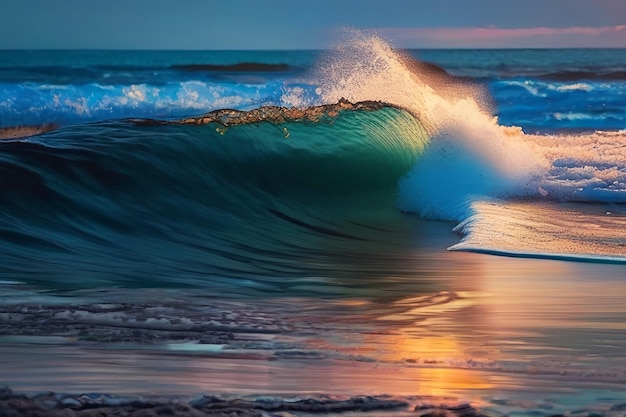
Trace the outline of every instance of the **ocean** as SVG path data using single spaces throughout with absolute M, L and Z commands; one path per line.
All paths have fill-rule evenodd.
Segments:
M 233 401 L 252 415 L 292 414 L 413 415 L 420 411 L 452 415 L 622 415 L 626 407 L 626 148 L 626 49 L 398 50 L 376 36 L 359 34 L 327 51 L 0 51 L 0 385 L 0 411 L 12 409 L 15 398 L 27 399 L 47 414 L 110 407 L 152 408 L 173 402 L 208 413 Z

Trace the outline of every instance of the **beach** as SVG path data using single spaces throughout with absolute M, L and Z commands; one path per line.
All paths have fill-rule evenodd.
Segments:
M 508 412 L 550 415 L 578 409 L 594 412 L 623 404 L 624 362 L 622 266 L 545 260 L 521 259 L 448 251 L 441 247 L 421 248 L 438 262 L 421 262 L 430 282 L 417 288 L 410 280 L 388 279 L 388 293 L 336 294 L 329 299 L 274 297 L 264 300 L 224 300 L 203 294 L 172 291 L 112 291 L 57 300 L 12 293 L 2 310 L 2 334 L 3 379 L 15 392 L 35 395 L 52 390 L 67 394 L 103 393 L 126 397 L 188 400 L 201 394 L 250 399 L 265 396 L 287 399 L 321 396 L 338 399 L 360 396 L 392 396 L 412 405 L 418 402 L 449 406 L 464 402 L 498 416 Z M 389 410 L 373 408 L 367 415 L 388 415 Z

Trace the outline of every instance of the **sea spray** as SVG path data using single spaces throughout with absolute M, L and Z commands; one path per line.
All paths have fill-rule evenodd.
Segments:
M 319 69 L 319 92 L 324 101 L 333 103 L 343 97 L 353 101 L 372 99 L 388 102 L 406 109 L 419 119 L 430 135 L 430 142 L 424 155 L 399 185 L 398 208 L 432 218 L 463 220 L 468 214 L 468 202 L 478 197 L 538 195 L 538 183 L 549 167 L 545 159 L 523 140 L 524 134 L 520 129 L 500 126 L 494 117 L 486 111 L 484 92 L 479 87 L 473 88 L 465 82 L 413 63 L 377 36 L 354 33 L 348 41 L 324 59 Z M 445 88 L 436 88 L 446 78 Z
M 317 70 L 318 92 L 322 101 L 332 103 L 344 97 L 352 101 L 379 100 L 404 108 L 420 120 L 430 137 L 424 154 L 409 173 L 399 182 L 397 206 L 402 211 L 413 212 L 425 217 L 461 221 L 473 213 L 471 202 L 483 199 L 531 198 L 564 201 L 589 201 L 626 202 L 626 135 L 623 131 L 570 135 L 530 135 L 518 127 L 501 125 L 493 114 L 492 102 L 485 89 L 464 79 L 447 75 L 443 69 L 417 61 L 394 49 L 382 39 L 374 35 L 353 31 L 345 42 L 322 59 Z M 589 90 L 585 84 L 577 83 L 569 86 L 560 86 L 561 90 Z

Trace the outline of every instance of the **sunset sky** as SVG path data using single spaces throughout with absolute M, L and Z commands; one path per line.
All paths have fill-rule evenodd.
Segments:
M 296 1 L 292 0 L 106 0 L 1 0 L 0 49 L 77 48 L 96 49 L 317 49 L 331 46 L 343 27 L 370 29 L 379 33 L 397 46 L 410 48 L 527 47 L 626 47 L 626 0 L 526 0 L 522 1 L 490 0 L 337 0 Z

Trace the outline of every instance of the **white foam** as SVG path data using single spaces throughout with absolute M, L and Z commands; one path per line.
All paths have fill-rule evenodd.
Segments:
M 445 75 L 423 72 L 379 37 L 358 32 L 350 32 L 348 41 L 323 60 L 317 72 L 320 78 L 318 92 L 324 102 L 335 102 L 343 97 L 351 101 L 379 100 L 405 108 L 417 117 L 428 131 L 430 142 L 424 154 L 409 174 L 400 182 L 398 204 L 400 209 L 435 218 L 462 220 L 472 214 L 470 202 L 487 198 L 528 197 L 564 200 L 626 201 L 626 135 L 622 132 L 551 136 L 527 135 L 520 128 L 500 126 L 484 103 L 484 92 Z M 585 82 L 562 86 L 564 91 L 589 89 Z M 517 83 L 534 95 L 541 94 L 532 83 Z M 559 114 L 555 118 L 580 118 L 578 114 Z
M 537 152 L 542 154 L 550 164 L 550 169 L 545 174 L 541 182 L 541 187 L 553 198 L 560 200 L 593 201 L 600 202 L 626 202 L 626 132 L 596 132 L 592 134 L 548 136 L 530 135 L 525 135 L 524 140 L 534 145 Z
M 548 95 L 545 93 L 541 93 L 535 83 L 529 80 L 523 81 L 508 81 L 504 83 L 508 85 L 520 87 L 524 89 L 529 93 L 534 96 L 539 97 L 545 97 Z
M 579 82 L 579 83 L 568 84 L 556 86 L 551 87 L 555 90 L 560 92 L 579 91 L 589 92 L 594 90 L 594 87 L 587 83 L 583 83 Z
M 325 60 L 320 71 L 322 75 L 321 94 L 329 103 L 344 97 L 351 101 L 378 100 L 391 103 L 407 109 L 421 121 L 430 134 L 431 142 L 424 155 L 399 186 L 399 208 L 431 217 L 460 220 L 467 215 L 467 202 L 477 196 L 494 195 L 525 195 L 537 193 L 538 181 L 548 169 L 547 161 L 521 138 L 523 134 L 520 129 L 500 126 L 495 118 L 485 109 L 479 88 L 474 89 L 449 77 L 416 72 L 407 59 L 396 52 L 380 38 L 356 33 L 346 44 Z
M 296 86 L 295 87 L 283 86 L 279 105 L 287 107 L 307 107 L 315 104 L 315 103 L 305 90 L 302 87 Z
M 558 205 L 524 201 L 511 202 L 495 201 L 480 201 L 472 203 L 474 214 L 457 226 L 454 230 L 465 235 L 461 242 L 452 246 L 449 250 L 463 250 L 494 254 L 569 260 L 622 263 L 626 263 L 625 242 L 623 231 L 626 226 L 626 216 L 618 212 L 614 214 L 602 207 L 570 203 Z
M 551 115 L 557 120 L 561 121 L 566 120 L 570 121 L 585 120 L 589 120 L 597 118 L 596 116 L 584 113 L 576 113 L 572 112 L 568 113 L 556 112 Z
M 148 95 L 150 95 L 149 88 L 145 85 L 131 85 L 131 86 L 123 88 L 123 92 L 125 97 L 131 102 L 136 104 L 142 102 L 146 101 Z

